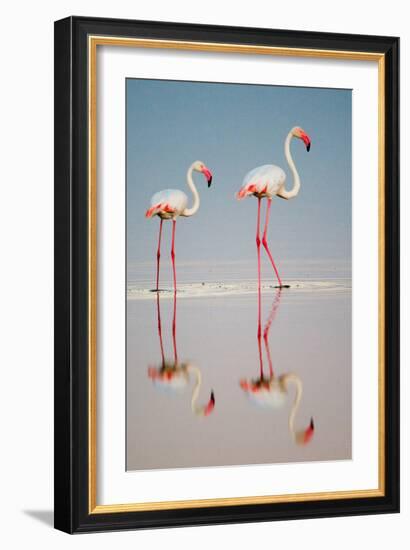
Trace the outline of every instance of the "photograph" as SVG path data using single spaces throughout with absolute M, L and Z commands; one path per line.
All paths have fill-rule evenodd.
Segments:
M 126 173 L 126 282 L 124 292 L 126 311 L 126 471 L 132 471 L 352 460 L 352 89 L 346 89 L 132 78 L 125 78 Z
M 55 343 L 54 371 L 55 529 L 72 533 L 243 523 L 398 513 L 400 509 L 400 422 L 399 79 L 399 37 L 360 33 L 349 24 L 338 33 L 298 29 L 290 20 L 288 30 L 250 25 L 189 23 L 178 21 L 135 19 L 70 16 L 55 21 L 54 156 Z

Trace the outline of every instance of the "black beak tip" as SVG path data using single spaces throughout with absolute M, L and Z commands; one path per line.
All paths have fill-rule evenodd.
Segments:
M 211 185 L 212 183 L 212 177 L 210 177 L 210 179 L 208 181 L 208 189 Z
M 213 390 L 211 392 L 210 401 L 213 403 L 215 403 L 215 398 Z
M 310 151 L 311 143 L 308 143 L 306 147 L 308 153 Z
M 310 425 L 310 429 L 314 430 L 314 423 L 313 418 L 311 418 Z

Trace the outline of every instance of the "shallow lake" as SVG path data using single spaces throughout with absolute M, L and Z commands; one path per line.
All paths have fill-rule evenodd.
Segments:
M 127 299 L 127 470 L 134 470 L 316 461 L 351 459 L 351 296 L 350 281 L 322 281 L 320 285 L 277 290 L 265 284 L 261 298 L 261 340 L 257 339 L 258 325 L 258 298 L 255 281 L 252 292 L 205 293 L 191 296 L 183 286 L 176 300 L 172 292 L 139 296 Z

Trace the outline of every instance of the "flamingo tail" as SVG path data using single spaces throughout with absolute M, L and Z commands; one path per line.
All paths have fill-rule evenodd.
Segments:
M 251 184 L 241 188 L 237 194 L 236 192 L 236 198 L 239 200 L 241 200 L 252 194 L 257 190 L 255 185 Z
M 160 203 L 150 207 L 146 212 L 145 215 L 146 218 L 150 218 L 157 214 L 161 209 L 161 203 Z

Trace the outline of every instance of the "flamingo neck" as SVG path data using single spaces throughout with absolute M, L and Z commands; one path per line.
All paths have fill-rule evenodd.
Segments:
M 290 413 L 288 422 L 289 430 L 292 434 L 295 440 L 296 438 L 296 433 L 294 425 L 296 415 L 298 411 L 300 404 L 302 396 L 302 383 L 300 379 L 297 375 L 293 374 L 289 374 L 284 376 L 283 382 L 284 382 L 286 389 L 291 381 L 296 387 L 296 393 L 294 402 Z
M 198 210 L 200 205 L 200 201 L 199 194 L 193 180 L 192 173 L 193 175 L 193 169 L 194 165 L 192 164 L 188 170 L 187 175 L 187 184 L 191 191 L 193 195 L 193 203 L 191 208 L 187 208 L 183 211 L 182 216 L 188 217 L 194 215 Z
M 200 407 L 196 404 L 198 397 L 201 385 L 202 380 L 200 371 L 198 367 L 195 367 L 191 366 L 190 368 L 191 372 L 194 372 L 196 377 L 196 381 L 193 389 L 191 401 L 191 405 L 192 411 L 196 414 L 201 414 L 202 411 Z
M 290 152 L 290 143 L 293 137 L 292 132 L 289 132 L 285 141 L 285 156 L 292 174 L 293 178 L 293 186 L 291 190 L 287 191 L 284 186 L 278 195 L 282 198 L 286 199 L 290 199 L 296 197 L 299 192 L 301 184 L 299 175 Z

